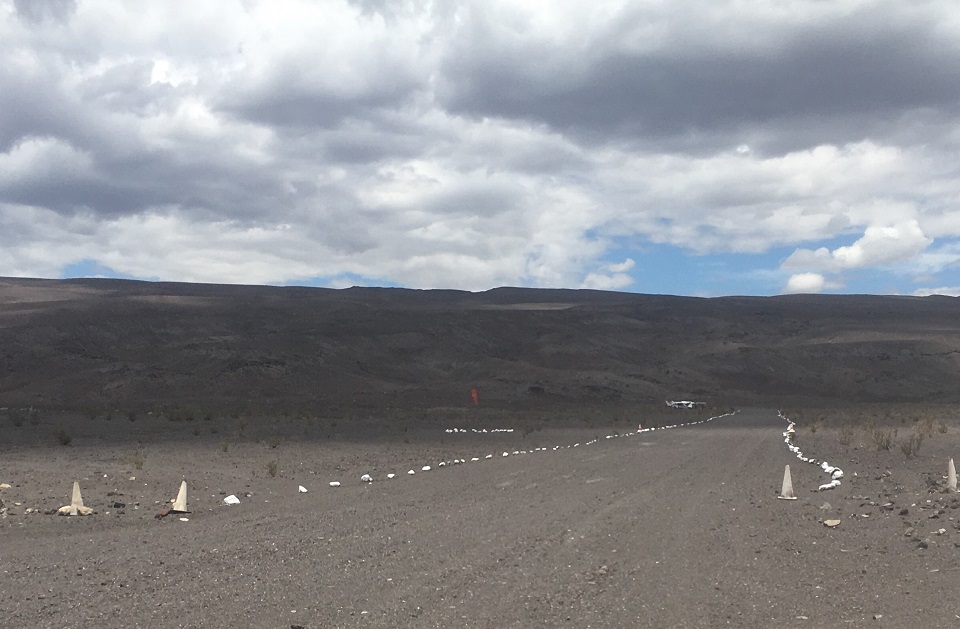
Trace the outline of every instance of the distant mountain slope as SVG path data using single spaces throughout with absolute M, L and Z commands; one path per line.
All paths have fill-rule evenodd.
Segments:
M 161 404 L 236 406 L 288 410 L 326 406 L 363 408 L 453 406 L 470 404 L 469 389 L 479 387 L 483 404 L 511 408 L 619 404 L 675 398 L 702 399 L 717 403 L 790 403 L 794 401 L 957 401 L 960 378 L 960 299 L 939 297 L 811 296 L 696 298 L 591 291 L 502 288 L 480 293 L 364 288 L 342 290 L 87 280 L 54 281 L 0 278 L 0 404 L 78 408 L 88 405 L 133 409 Z

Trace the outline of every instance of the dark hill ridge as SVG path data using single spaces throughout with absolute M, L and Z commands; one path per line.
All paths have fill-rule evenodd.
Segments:
M 334 289 L 135 282 L 122 280 L 0 280 L 0 406 L 31 405 L 72 409 L 93 405 L 124 409 L 173 404 L 286 410 L 332 408 L 419 408 L 469 405 L 469 388 L 478 387 L 484 405 L 507 408 L 625 405 L 674 398 L 702 399 L 716 404 L 911 401 L 953 402 L 960 398 L 960 298 L 878 296 L 809 296 L 694 298 L 592 291 L 502 288 L 484 292 L 368 288 Z

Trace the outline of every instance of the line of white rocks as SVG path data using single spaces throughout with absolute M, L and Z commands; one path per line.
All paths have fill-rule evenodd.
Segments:
M 512 428 L 479 429 L 473 428 L 469 429 L 461 428 L 449 428 L 444 431 L 447 433 L 466 433 L 470 432 L 475 433 L 511 433 L 516 430 Z
M 606 435 L 604 439 L 622 438 L 659 430 L 671 429 L 703 424 L 736 414 L 739 410 L 694 422 L 647 428 L 643 428 L 641 423 L 636 431 L 619 434 Z M 558 445 L 551 447 L 539 447 L 528 450 L 503 451 L 499 458 L 539 453 L 551 452 L 595 444 L 601 439 L 597 438 L 583 443 L 575 443 L 571 445 Z M 441 468 L 453 465 L 459 465 L 469 463 L 476 463 L 486 460 L 494 459 L 495 455 L 491 453 L 482 457 L 476 456 L 469 459 L 461 458 L 438 462 L 435 467 Z M 473 432 L 480 433 L 511 433 L 516 430 L 512 428 L 495 428 L 493 429 L 469 429 Z M 363 474 L 360 480 L 364 483 L 370 483 L 374 481 L 373 477 L 369 474 Z M 445 430 L 446 433 L 468 432 L 467 429 L 454 428 Z M 428 472 L 434 468 L 430 465 L 423 465 L 420 472 Z M 340 487 L 341 483 L 337 481 L 330 481 L 330 487 Z M 386 479 L 396 479 L 396 473 L 387 473 Z M 412 476 L 417 474 L 416 469 L 410 469 L 406 475 Z
M 828 483 L 820 485 L 816 491 L 822 491 L 834 489 L 841 484 L 840 480 L 844 475 L 843 471 L 839 467 L 830 465 L 828 462 L 805 456 L 797 445 L 793 444 L 793 437 L 795 434 L 795 422 L 783 415 L 782 411 L 778 411 L 779 417 L 788 423 L 787 429 L 783 432 L 784 440 L 787 445 L 788 449 L 792 452 L 803 462 L 819 466 L 831 479 Z

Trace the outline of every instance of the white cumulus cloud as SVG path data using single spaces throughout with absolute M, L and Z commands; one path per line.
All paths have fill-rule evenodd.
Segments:
M 823 291 L 826 285 L 826 280 L 824 276 L 818 273 L 801 273 L 790 276 L 783 290 L 784 293 L 794 294 L 799 293 L 819 293 Z
M 867 227 L 862 237 L 849 246 L 842 246 L 832 250 L 822 247 L 815 250 L 805 249 L 796 249 L 783 263 L 783 268 L 802 268 L 816 270 L 831 271 L 888 265 L 914 258 L 928 247 L 933 240 L 924 235 L 916 219 L 887 226 L 873 226 Z

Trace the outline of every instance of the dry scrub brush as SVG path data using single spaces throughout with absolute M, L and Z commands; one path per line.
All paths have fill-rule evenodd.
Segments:
M 871 441 L 877 450 L 890 450 L 897 433 L 897 429 L 889 430 L 885 430 L 878 428 L 874 428 L 871 433 Z
M 69 432 L 65 427 L 61 425 L 54 429 L 54 435 L 57 440 L 61 445 L 65 446 L 69 445 L 72 441 L 72 437 Z
M 911 458 L 917 455 L 924 438 L 924 434 L 921 432 L 913 432 L 910 437 L 902 441 L 900 445 L 902 451 L 907 458 Z
M 848 447 L 852 444 L 855 433 L 854 427 L 847 425 L 840 427 L 838 437 L 838 441 L 842 446 Z

